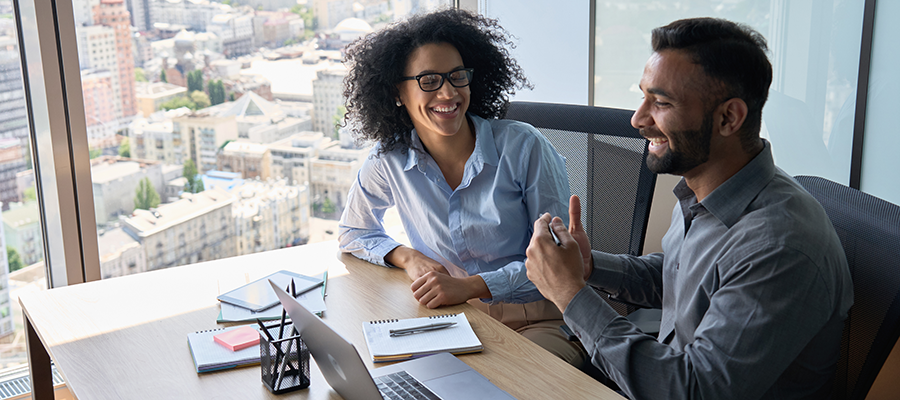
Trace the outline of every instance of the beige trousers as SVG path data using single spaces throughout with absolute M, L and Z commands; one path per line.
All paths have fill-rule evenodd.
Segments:
M 550 300 L 543 300 L 522 304 L 499 303 L 491 305 L 484 303 L 478 299 L 470 299 L 468 303 L 519 333 L 548 351 L 577 368 L 581 368 L 587 358 L 587 354 L 582 345 L 578 342 L 569 341 L 562 333 L 558 327 L 565 324 L 561 313 L 555 305 Z

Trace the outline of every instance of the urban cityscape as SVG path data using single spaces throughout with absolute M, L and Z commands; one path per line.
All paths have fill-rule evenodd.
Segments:
M 357 142 L 337 124 L 343 116 L 342 80 L 348 71 L 342 63 L 344 48 L 353 40 L 409 14 L 449 5 L 449 0 L 74 0 L 73 4 L 90 159 L 102 279 L 315 242 L 336 239 L 337 224 L 350 186 L 372 146 Z M 0 380 L 28 363 L 18 294 L 47 289 L 40 211 L 13 6 L 10 0 L 0 0 L 0 151 L 0 199 L 2 218 L 0 241 L 6 249 L 0 271 Z M 385 216 L 387 230 L 403 241 L 403 235 L 396 212 Z

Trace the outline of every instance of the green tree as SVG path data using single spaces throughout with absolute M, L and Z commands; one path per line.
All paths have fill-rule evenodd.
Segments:
M 321 212 L 328 215 L 335 213 L 336 211 L 335 205 L 333 203 L 330 199 L 326 197 L 323 203 L 321 208 Z
M 36 192 L 36 188 L 33 185 L 23 190 L 23 200 L 24 202 L 35 201 L 37 200 Z
M 342 105 L 337 108 L 336 112 L 333 116 L 333 133 L 334 137 L 338 137 L 338 130 L 340 126 L 344 126 L 342 125 L 344 117 L 347 112 L 346 107 Z
M 189 94 L 195 91 L 203 91 L 203 76 L 201 70 L 195 70 L 187 73 L 187 90 Z
M 211 105 L 215 105 L 223 103 L 225 100 L 225 93 L 224 86 L 221 80 L 213 80 L 208 83 L 207 87 L 209 94 L 209 98 Z
M 101 154 L 102 156 L 102 150 L 98 148 L 93 148 L 89 150 L 89 158 L 92 159 L 99 157 Z
M 316 31 L 318 22 L 317 19 L 314 15 L 312 10 L 307 6 L 297 4 L 290 9 L 290 11 L 300 16 L 304 22 L 304 26 L 305 30 L 310 31 Z
M 166 82 L 167 84 L 167 79 L 165 69 L 162 69 L 160 73 L 160 81 L 162 82 Z
M 22 260 L 16 249 L 10 246 L 6 246 L 7 253 L 9 273 L 20 269 L 24 267 Z
M 135 81 L 138 82 L 147 82 L 147 78 L 146 78 L 144 70 L 141 68 L 136 68 L 134 69 L 135 77 Z
M 118 152 L 119 156 L 129 158 L 131 157 L 130 150 L 130 143 L 129 138 L 125 137 L 122 141 L 119 147 Z
M 148 210 L 157 206 L 160 204 L 160 197 L 149 178 L 146 177 L 140 181 L 138 186 L 135 191 L 134 204 L 134 209 L 141 209 Z
M 190 98 L 192 102 L 193 102 L 195 106 L 194 110 L 197 110 L 209 107 L 211 104 L 210 97 L 205 93 L 201 91 L 195 91 L 190 93 Z
M 205 189 L 202 180 L 200 179 L 198 170 L 192 158 L 185 161 L 183 169 L 183 176 L 186 180 L 184 191 L 191 193 L 197 193 L 201 192 Z
M 181 96 L 172 99 L 164 103 L 160 104 L 160 109 L 165 110 L 170 110 L 179 108 L 183 107 L 187 107 L 193 110 L 198 110 L 197 105 L 189 98 L 185 96 Z

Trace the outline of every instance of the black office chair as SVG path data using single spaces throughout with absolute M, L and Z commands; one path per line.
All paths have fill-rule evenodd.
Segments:
M 530 102 L 511 102 L 505 118 L 526 122 L 537 128 L 556 148 L 559 153 L 565 157 L 571 193 L 576 194 L 582 199 L 582 221 L 590 241 L 592 249 L 615 254 L 642 255 L 644 241 L 656 179 L 656 175 L 646 168 L 647 142 L 629 122 L 634 111 L 598 107 Z M 623 315 L 634 309 L 617 302 L 610 301 L 614 308 Z
M 854 287 L 854 304 L 845 323 L 841 344 L 841 353 L 835 377 L 833 399 L 861 400 L 865 398 L 892 349 L 900 336 L 900 206 L 891 203 L 851 188 L 819 177 L 797 176 L 796 180 L 822 204 L 841 240 L 849 265 Z

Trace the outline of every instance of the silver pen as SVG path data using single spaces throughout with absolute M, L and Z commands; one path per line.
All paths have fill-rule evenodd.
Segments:
M 456 322 L 446 322 L 442 323 L 431 324 L 407 328 L 399 329 L 391 329 L 389 333 L 391 337 L 404 336 L 424 332 L 443 329 L 456 325 Z

